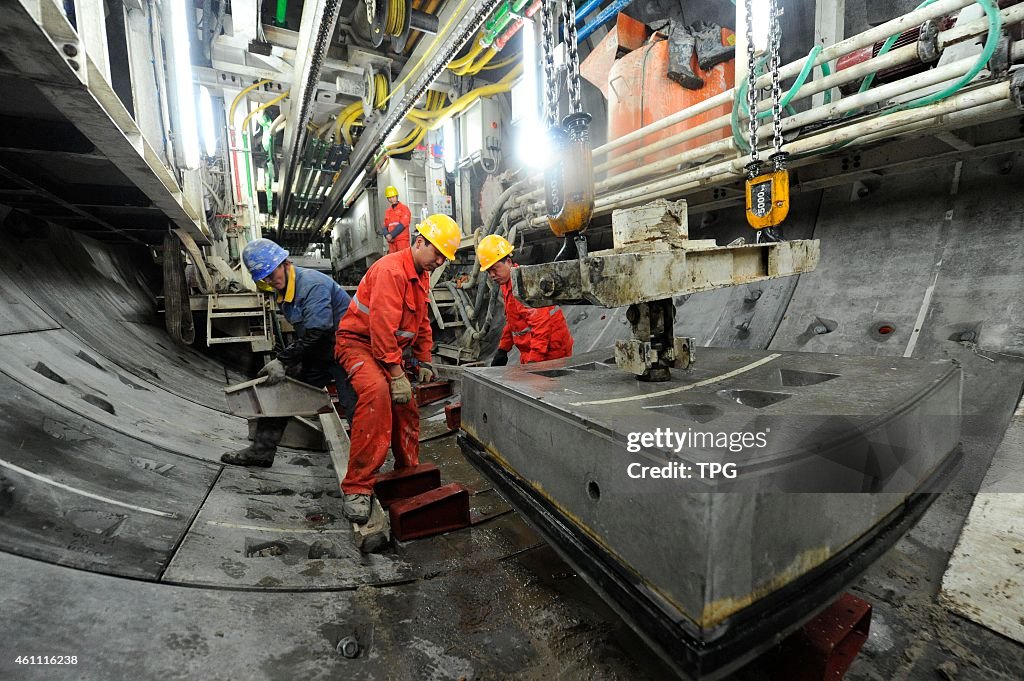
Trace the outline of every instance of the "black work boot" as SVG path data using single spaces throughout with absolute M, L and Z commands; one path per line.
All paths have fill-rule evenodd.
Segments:
M 289 418 L 260 418 L 257 422 L 252 444 L 245 448 L 232 452 L 225 453 L 221 457 L 222 463 L 244 466 L 271 467 L 274 461 L 277 446 L 283 436 Z
M 691 30 L 695 40 L 695 47 L 699 66 L 701 70 L 706 71 L 721 63 L 733 59 L 736 47 L 722 44 L 722 29 L 719 25 L 702 22 L 697 22 Z
M 689 29 L 674 18 L 670 23 L 669 34 L 669 61 L 667 77 L 688 89 L 696 90 L 703 87 L 704 81 L 693 72 L 692 61 L 696 42 Z

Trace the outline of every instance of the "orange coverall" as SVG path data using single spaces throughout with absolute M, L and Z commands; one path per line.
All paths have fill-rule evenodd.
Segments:
M 392 404 L 389 375 L 384 364 L 401 364 L 404 349 L 410 346 L 415 359 L 427 362 L 431 361 L 432 332 L 427 312 L 429 281 L 429 273 L 416 273 L 410 248 L 386 255 L 371 266 L 360 283 L 347 313 L 342 319 L 336 334 L 335 357 L 347 373 L 358 398 L 352 421 L 350 460 L 342 488 L 346 494 L 371 494 L 375 475 L 385 461 L 389 444 L 395 457 L 395 468 L 418 466 L 419 416 L 415 397 L 407 404 Z
M 394 253 L 410 246 L 411 212 L 409 208 L 404 204 L 398 201 L 394 206 L 390 206 L 386 209 L 384 219 L 384 230 L 393 234 L 396 228 L 393 223 L 399 223 L 404 226 L 398 234 L 394 236 L 389 245 L 388 253 Z
M 562 311 L 558 306 L 535 308 L 527 307 L 513 295 L 511 279 L 501 286 L 505 307 L 506 321 L 498 349 L 508 352 L 514 344 L 520 351 L 522 364 L 572 356 L 573 340 Z

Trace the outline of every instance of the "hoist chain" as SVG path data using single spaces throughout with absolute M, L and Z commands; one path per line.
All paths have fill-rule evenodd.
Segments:
M 782 111 L 781 102 L 782 96 L 780 80 L 781 52 L 781 30 L 780 21 L 783 11 L 778 5 L 777 0 L 770 0 L 769 11 L 771 17 L 769 43 L 772 96 L 773 144 L 775 154 L 780 154 L 782 150 L 783 139 L 782 130 Z M 753 117 L 753 108 L 751 112 Z
M 542 55 L 544 70 L 545 86 L 544 116 L 549 128 L 557 126 L 558 109 L 558 88 L 555 79 L 554 51 L 555 41 L 553 22 L 553 5 L 556 0 L 542 0 L 541 5 L 542 47 Z
M 748 73 L 747 102 L 749 114 L 748 125 L 748 132 L 750 152 L 750 166 L 756 166 L 759 162 L 757 150 L 757 116 L 758 92 L 755 86 L 756 76 L 755 72 L 756 62 L 753 29 L 752 4 L 753 0 L 745 0 L 746 42 L 748 61 Z
M 568 71 L 567 76 L 571 113 L 579 113 L 583 112 L 581 92 L 578 47 L 577 43 L 576 14 L 574 0 L 564 0 L 563 15 L 564 33 L 567 55 Z

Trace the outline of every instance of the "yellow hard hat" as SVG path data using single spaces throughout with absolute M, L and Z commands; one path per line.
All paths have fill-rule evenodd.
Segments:
M 385 190 L 385 197 L 387 198 L 398 197 L 399 194 L 397 188 L 394 186 L 387 186 Z
M 477 248 L 477 256 L 479 260 L 481 271 L 486 271 L 494 264 L 512 253 L 514 247 L 510 242 L 500 235 L 493 234 L 485 237 L 481 240 Z
M 456 252 L 461 243 L 461 230 L 456 222 L 449 216 L 442 214 L 436 214 L 429 217 L 422 223 L 418 225 L 418 233 L 432 244 L 449 260 L 453 260 Z

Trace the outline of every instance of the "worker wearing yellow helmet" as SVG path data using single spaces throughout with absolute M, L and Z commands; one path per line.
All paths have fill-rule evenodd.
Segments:
M 509 351 L 515 346 L 520 350 L 521 364 L 530 363 L 572 356 L 573 340 L 561 309 L 556 306 L 537 308 L 527 307 L 513 295 L 511 279 L 513 268 L 517 266 L 512 259 L 513 245 L 500 235 L 490 235 L 482 238 L 476 250 L 482 271 L 486 272 L 491 280 L 500 286 L 504 300 L 506 319 L 498 349 L 490 366 L 503 366 L 507 364 Z
M 399 201 L 399 194 L 396 186 L 387 186 L 385 190 L 385 196 L 389 205 L 385 211 L 382 233 L 388 243 L 388 253 L 398 252 L 410 246 L 411 212 L 409 207 Z
M 432 332 L 428 315 L 429 274 L 454 256 L 461 242 L 461 230 L 454 220 L 445 215 L 432 215 L 421 224 L 410 248 L 386 255 L 371 265 L 358 287 L 347 314 L 337 328 L 335 357 L 347 374 L 358 397 L 352 421 L 350 457 L 346 476 L 341 485 L 344 495 L 344 513 L 352 522 L 365 523 L 369 518 L 374 477 L 386 458 L 389 447 L 394 455 L 396 469 L 418 465 L 419 422 L 418 407 L 412 397 L 412 387 L 403 367 L 403 351 L 409 348 L 416 363 L 418 382 L 430 382 L 435 376 L 432 364 Z

